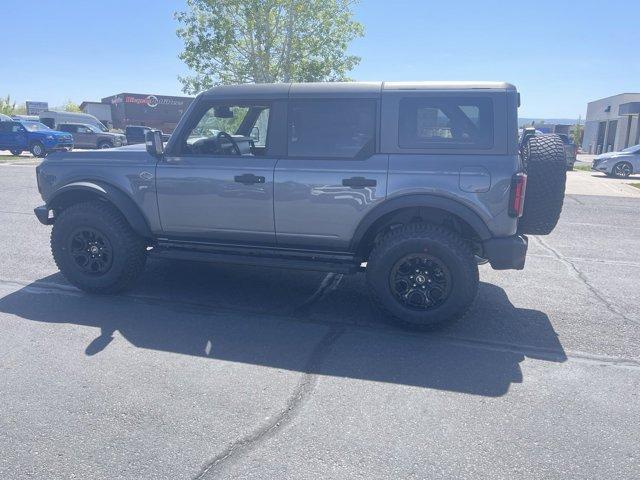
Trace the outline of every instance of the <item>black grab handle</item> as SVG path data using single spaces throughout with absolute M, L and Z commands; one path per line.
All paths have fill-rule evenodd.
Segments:
M 369 179 L 362 177 L 353 177 L 342 180 L 342 185 L 352 188 L 358 188 L 373 187 L 377 186 L 377 181 L 374 179 Z

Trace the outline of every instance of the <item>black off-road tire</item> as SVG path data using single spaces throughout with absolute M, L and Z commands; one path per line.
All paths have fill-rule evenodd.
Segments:
M 531 137 L 521 151 L 524 171 L 528 174 L 523 216 L 519 219 L 518 232 L 523 234 L 544 235 L 550 234 L 557 224 L 562 210 L 564 199 L 567 169 L 565 152 L 562 140 L 558 135 L 538 135 Z
M 147 255 L 145 241 L 135 233 L 120 212 L 108 203 L 100 201 L 92 201 L 75 204 L 65 209 L 56 217 L 51 234 L 51 248 L 56 265 L 70 283 L 89 293 L 110 294 L 119 292 L 126 289 L 134 282 L 144 269 Z M 71 253 L 73 236 L 83 229 L 88 229 L 104 235 L 110 245 L 111 253 L 110 267 L 103 273 L 98 274 L 88 273 L 78 266 Z
M 397 228 L 386 234 L 374 248 L 367 262 L 366 275 L 373 303 L 398 324 L 404 327 L 414 329 L 431 329 L 460 318 L 467 312 L 477 295 L 479 281 L 478 266 L 471 248 L 465 240 L 450 230 L 441 226 L 423 223 L 412 223 Z M 451 283 L 449 293 L 442 303 L 428 310 L 418 310 L 404 304 L 394 296 L 393 288 L 391 283 L 394 266 L 404 258 L 414 254 L 425 254 L 436 258 L 446 266 L 450 275 Z
M 30 151 L 33 156 L 39 158 L 44 158 L 46 155 L 46 151 L 43 144 L 40 142 L 34 142 L 34 143 L 30 145 Z

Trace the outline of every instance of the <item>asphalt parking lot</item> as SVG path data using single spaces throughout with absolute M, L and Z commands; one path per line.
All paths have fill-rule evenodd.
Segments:
M 561 223 L 551 236 L 531 239 L 526 270 L 500 272 L 482 265 L 480 295 L 467 318 L 436 333 L 410 333 L 397 330 L 370 308 L 361 274 L 353 277 L 319 273 L 152 261 L 136 289 L 122 296 L 89 296 L 69 286 L 57 271 L 49 253 L 49 228 L 39 224 L 31 212 L 39 202 L 32 165 L 0 165 L 0 478 L 78 478 L 131 479 L 224 478 L 245 479 L 448 478 L 602 478 L 635 479 L 640 478 L 640 249 L 640 194 L 625 184 L 617 195 L 597 182 L 616 182 L 584 172 L 571 172 Z

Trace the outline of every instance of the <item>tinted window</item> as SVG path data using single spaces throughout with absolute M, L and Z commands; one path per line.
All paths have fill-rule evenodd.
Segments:
M 72 133 L 76 132 L 76 127 L 72 125 L 59 125 L 58 129 L 61 131 L 66 132 Z
M 401 99 L 399 107 L 399 146 L 403 148 L 449 148 L 472 149 L 487 149 L 493 147 L 493 105 L 491 99 L 479 97 L 432 97 L 414 97 Z
M 289 156 L 350 158 L 368 155 L 374 152 L 375 145 L 376 103 L 372 100 L 323 100 L 321 101 L 293 101 L 289 103 L 288 148 Z

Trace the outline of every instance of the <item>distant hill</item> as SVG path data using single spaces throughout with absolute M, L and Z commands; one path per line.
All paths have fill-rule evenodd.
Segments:
M 530 125 L 533 120 L 537 124 L 541 123 L 552 124 L 558 124 L 573 125 L 577 123 L 577 119 L 547 119 L 525 118 L 519 118 L 518 120 L 519 126 Z M 583 125 L 585 120 L 582 120 Z

